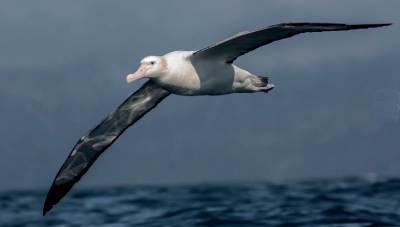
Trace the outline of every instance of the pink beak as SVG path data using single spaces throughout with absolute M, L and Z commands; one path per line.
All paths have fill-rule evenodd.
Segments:
M 129 74 L 127 77 L 127 83 L 130 83 L 136 80 L 143 78 L 145 76 L 146 70 L 145 65 L 141 65 L 138 70 L 134 73 L 133 74 Z

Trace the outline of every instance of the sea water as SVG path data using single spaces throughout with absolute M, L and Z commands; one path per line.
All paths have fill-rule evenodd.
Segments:
M 83 189 L 74 189 L 44 217 L 42 217 L 42 207 L 47 191 L 6 191 L 0 192 L 0 227 L 29 226 L 35 227 L 50 226 L 86 226 L 123 227 L 127 226 L 148 227 L 176 227 L 209 226 L 232 227 L 241 226 L 245 227 L 278 226 L 336 226 L 358 227 L 365 226 L 400 226 L 400 179 L 390 178 L 372 180 L 361 178 L 347 178 L 343 179 L 324 179 L 292 182 L 286 183 L 248 183 L 226 184 L 203 184 L 184 186 L 135 186 Z

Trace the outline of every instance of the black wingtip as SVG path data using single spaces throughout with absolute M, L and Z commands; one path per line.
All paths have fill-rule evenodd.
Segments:
M 52 209 L 54 205 L 55 205 L 66 195 L 75 183 L 76 182 L 63 182 L 59 185 L 58 185 L 55 183 L 54 182 L 50 189 L 45 200 L 43 208 L 43 215 L 44 217 L 46 213 Z
M 43 216 L 45 216 L 47 212 L 51 210 L 53 206 L 53 205 L 48 204 L 45 202 L 43 209 Z
M 45 216 L 48 211 L 50 211 L 57 202 L 53 203 L 54 201 L 53 191 L 53 187 L 51 187 L 46 197 L 43 208 L 43 216 Z
M 380 27 L 389 26 L 393 24 L 391 23 L 385 23 L 381 24 L 366 24 L 366 26 L 373 27 Z
M 357 29 L 362 29 L 373 28 L 389 26 L 393 24 L 394 23 L 387 23 L 367 24 L 349 24 L 329 23 L 324 23 L 306 22 L 296 23 L 288 22 L 287 22 L 275 25 L 272 26 L 294 26 L 298 27 L 305 26 L 348 26 L 348 28 L 342 30 Z M 343 29 L 338 29 L 341 30 Z

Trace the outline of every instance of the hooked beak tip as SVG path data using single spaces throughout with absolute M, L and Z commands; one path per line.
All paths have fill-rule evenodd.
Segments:
M 130 75 L 131 75 L 130 73 L 126 78 L 127 84 L 131 83 L 133 81 L 130 79 Z
M 145 76 L 146 71 L 143 65 L 139 67 L 139 69 L 135 73 L 127 75 L 127 78 L 126 79 L 128 84 L 132 82 L 141 78 L 144 78 Z
M 143 77 L 143 76 L 137 73 L 133 73 L 135 74 L 129 74 L 126 79 L 126 80 L 128 84 Z
M 131 75 L 130 73 L 126 78 L 127 84 L 131 83 L 133 81 L 130 79 L 130 75 Z

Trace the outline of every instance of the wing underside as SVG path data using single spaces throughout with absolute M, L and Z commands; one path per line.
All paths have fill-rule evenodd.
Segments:
M 73 186 L 84 175 L 99 156 L 129 127 L 151 110 L 157 106 L 163 99 L 167 97 L 170 93 L 160 87 L 150 80 L 142 86 L 142 87 L 132 94 L 119 106 L 115 109 L 105 118 L 78 141 L 56 176 L 46 198 L 43 210 L 43 216 L 56 204 L 62 199 Z

